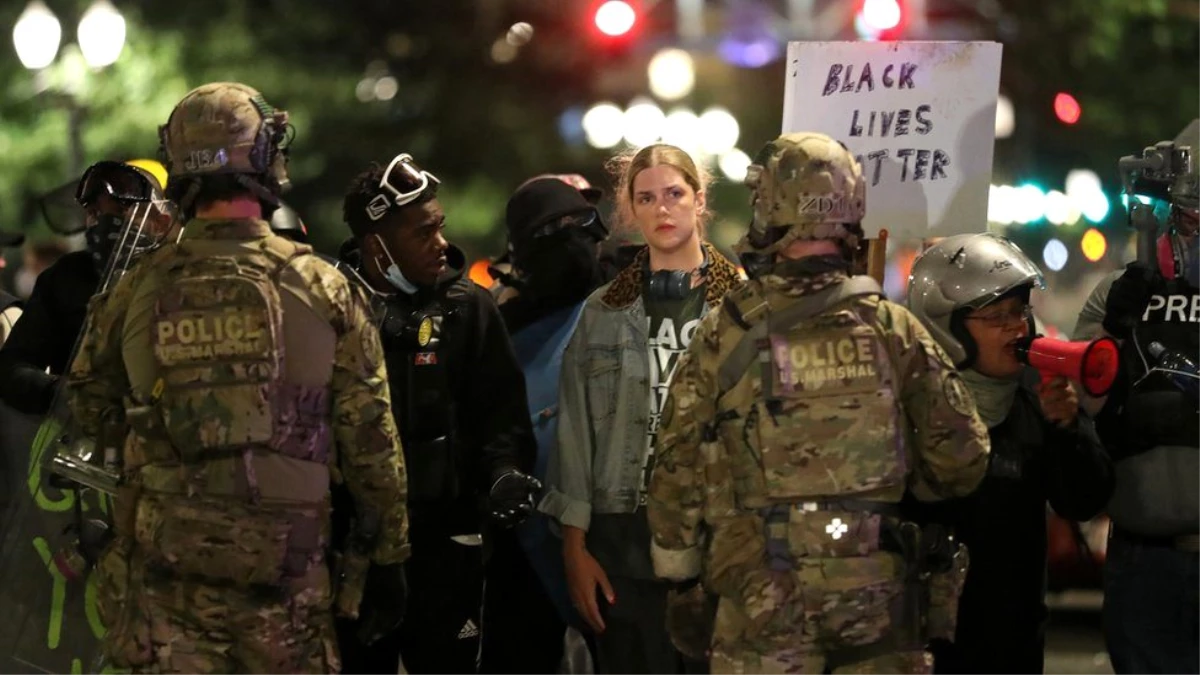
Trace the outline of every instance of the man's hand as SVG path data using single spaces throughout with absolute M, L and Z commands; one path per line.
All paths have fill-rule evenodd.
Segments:
M 1105 330 L 1115 338 L 1124 339 L 1129 337 L 1133 327 L 1140 321 L 1152 294 L 1155 271 L 1137 263 L 1129 263 L 1124 274 L 1113 282 L 1107 296 L 1104 318 L 1102 324 Z
M 1065 377 L 1060 376 L 1049 380 L 1044 380 L 1036 387 L 1042 411 L 1046 419 L 1054 423 L 1061 428 L 1068 428 L 1075 423 L 1078 413 L 1078 398 L 1073 386 Z
M 615 604 L 615 595 L 606 573 L 586 549 L 584 542 L 584 531 L 577 528 L 564 526 L 564 544 L 563 553 L 570 598 L 575 609 L 597 634 L 603 633 L 606 625 L 600 615 L 596 590 L 598 585 L 609 604 Z
M 542 488 L 540 481 L 513 468 L 499 476 L 494 482 L 489 492 L 489 501 L 490 519 L 503 526 L 512 526 L 521 522 L 533 512 L 536 505 L 535 498 Z

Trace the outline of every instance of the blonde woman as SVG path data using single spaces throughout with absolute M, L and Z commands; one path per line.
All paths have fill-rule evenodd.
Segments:
M 703 240 L 708 174 L 677 146 L 658 144 L 613 161 L 620 221 L 638 229 L 647 243 L 629 266 L 588 298 L 580 322 L 562 359 L 557 450 L 549 459 L 546 496 L 539 507 L 561 525 L 564 558 L 572 604 L 596 636 L 598 673 L 684 673 L 684 661 L 672 645 L 664 624 L 669 583 L 655 579 L 649 551 L 650 535 L 644 508 L 647 483 L 653 465 L 652 444 L 672 372 L 704 314 L 717 306 L 725 293 L 740 283 L 736 267 Z

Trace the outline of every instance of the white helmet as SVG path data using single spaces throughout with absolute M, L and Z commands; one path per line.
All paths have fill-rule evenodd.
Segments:
M 909 278 L 907 300 L 908 307 L 926 327 L 959 368 L 968 366 L 975 358 L 976 347 L 962 324 L 963 313 L 956 316 L 957 311 L 978 309 L 1023 286 L 1046 288 L 1041 270 L 1009 239 L 990 233 L 951 235 L 929 248 L 914 261 Z

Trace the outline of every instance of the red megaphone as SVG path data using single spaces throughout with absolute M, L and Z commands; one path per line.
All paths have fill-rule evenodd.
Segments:
M 1017 346 L 1017 354 L 1021 361 L 1035 368 L 1044 375 L 1063 376 L 1080 382 L 1087 394 L 1093 397 L 1104 397 L 1111 388 L 1119 371 L 1119 350 L 1116 342 L 1110 338 L 1102 338 L 1087 342 L 1060 341 L 1040 336 L 1031 336 L 1020 341 Z

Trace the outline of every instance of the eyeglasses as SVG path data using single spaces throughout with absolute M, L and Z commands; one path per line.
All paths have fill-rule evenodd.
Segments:
M 119 162 L 103 161 L 93 165 L 86 170 L 78 184 L 75 196 L 76 202 L 82 206 L 86 207 L 93 203 L 101 194 L 105 194 L 117 200 L 131 202 L 145 202 L 152 201 L 154 197 L 154 189 L 147 177 L 134 167 Z
M 979 321 L 991 327 L 997 328 L 1004 327 L 1013 323 L 1020 322 L 1029 322 L 1033 317 L 1033 311 L 1031 307 L 1027 305 L 1020 308 L 1009 310 L 992 311 L 985 314 L 967 316 L 966 319 Z
M 440 184 L 440 179 L 416 165 L 411 155 L 405 153 L 395 157 L 384 172 L 379 185 L 380 193 L 369 202 L 364 210 L 371 221 L 378 221 L 393 207 L 400 207 L 415 201 L 429 186 L 431 181 L 435 184 Z

